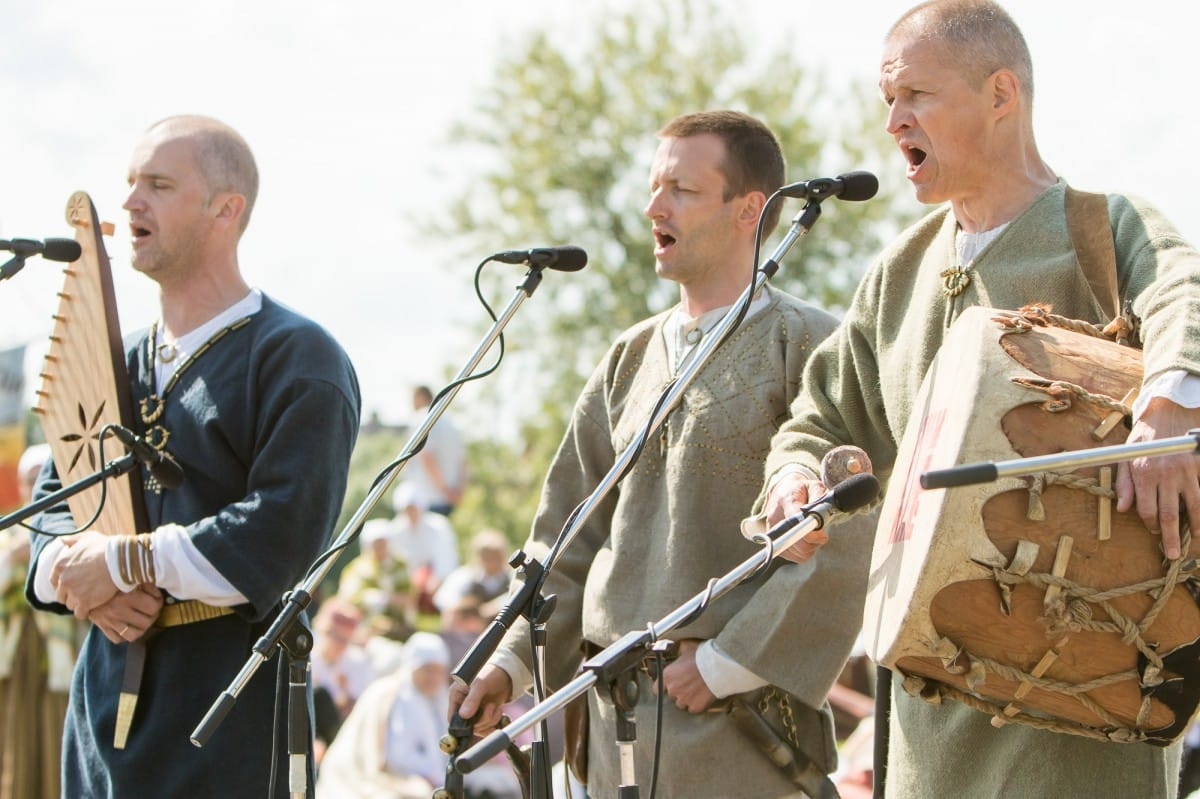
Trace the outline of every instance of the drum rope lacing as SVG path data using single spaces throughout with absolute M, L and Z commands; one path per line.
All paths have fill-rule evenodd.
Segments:
M 1021 378 L 1012 378 L 1012 383 L 1046 394 L 1049 398 L 1042 406 L 1047 412 L 1056 413 L 1068 410 L 1071 406 L 1073 397 L 1100 407 L 1106 411 L 1114 411 L 1126 414 L 1130 414 L 1130 409 L 1120 401 L 1105 395 L 1092 393 L 1080 385 L 1061 380 L 1051 380 L 1043 378 Z
M 1105 741 L 1136 742 L 1149 738 L 1143 729 L 1150 719 L 1151 695 L 1144 694 L 1132 728 L 1086 695 L 1092 690 L 1134 679 L 1145 689 L 1163 683 L 1163 659 L 1145 637 L 1172 595 L 1175 587 L 1200 577 L 1197 560 L 1184 556 L 1170 561 L 1165 576 L 1102 590 L 1048 573 L 1017 573 L 993 566 L 992 575 L 1004 596 L 1011 596 L 1012 587 L 1023 583 L 1044 589 L 1056 586 L 1060 596 L 1046 606 L 1042 618 L 1048 639 L 1058 640 L 1071 633 L 1092 632 L 1120 634 L 1124 644 L 1134 646 L 1146 660 L 1145 667 L 1104 675 L 1082 683 L 1070 683 L 1043 677 L 968 651 L 946 638 L 935 645 L 948 673 L 964 674 L 968 690 L 974 690 L 990 672 L 1001 678 L 1042 690 L 1072 697 L 1100 719 L 1108 729 L 1018 711 L 1011 701 L 992 701 L 941 682 L 929 682 L 917 675 L 907 675 L 903 685 L 906 692 L 936 701 L 947 697 L 993 716 L 993 723 L 999 726 L 1016 721 L 1032 727 Z M 1068 410 L 1076 398 L 1109 412 L 1132 413 L 1124 403 L 1067 381 L 1017 377 L 1013 382 L 1050 397 L 1041 407 L 1052 414 Z M 1089 323 L 1058 317 L 1041 308 L 1025 308 L 1020 315 L 994 318 L 1014 332 L 1026 332 L 1038 326 L 1055 326 L 1094 337 L 1107 338 L 1127 332 L 1118 319 L 1103 329 Z M 1047 472 L 1029 477 L 1029 519 L 1039 520 L 1046 518 L 1040 495 L 1047 485 L 1058 485 L 1112 499 L 1116 493 L 1095 479 L 1067 473 Z M 1116 608 L 1111 600 L 1144 593 L 1154 600 L 1139 622 Z M 1181 551 L 1187 554 L 1192 540 L 1187 524 L 1181 527 Z M 1109 621 L 1095 620 L 1093 606 L 1103 609 Z M 965 656 L 967 665 L 957 662 Z
M 1171 596 L 1173 588 L 1200 576 L 1200 568 L 1195 559 L 1182 557 L 1171 561 L 1165 576 L 1133 584 L 1101 590 L 1047 573 L 1016 574 L 993 566 L 993 577 L 1001 587 L 1027 584 L 1042 588 L 1056 586 L 1061 589 L 1061 602 L 1053 603 L 1044 616 L 1048 638 L 1055 639 L 1067 633 L 1094 632 L 1120 634 L 1125 644 L 1135 646 L 1148 662 L 1141 673 L 1134 669 L 1103 675 L 1083 683 L 1070 683 L 1038 676 L 990 658 L 972 653 L 945 639 L 941 645 L 952 647 L 954 651 L 941 657 L 948 672 L 966 675 L 967 688 L 974 690 L 990 673 L 1016 683 L 1026 683 L 1034 688 L 1071 697 L 1097 716 L 1109 729 L 1022 713 L 1005 712 L 1010 702 L 993 702 L 945 684 L 936 684 L 936 694 L 954 699 L 991 715 L 1000 723 L 1018 721 L 1038 728 L 1101 740 L 1129 742 L 1146 740 L 1147 736 L 1140 728 L 1149 722 L 1151 696 L 1144 695 L 1134 727 L 1128 726 L 1090 698 L 1087 692 L 1128 680 L 1136 680 L 1144 687 L 1152 687 L 1163 682 L 1163 659 L 1144 638 Z M 1155 600 L 1139 622 L 1113 606 L 1110 600 L 1145 593 Z M 912 694 L 926 695 L 932 687 L 919 677 L 907 677 L 904 689 Z M 1187 552 L 1191 541 L 1190 531 L 1185 527 L 1181 532 L 1182 551 Z M 1109 621 L 1094 620 L 1092 605 L 1098 606 L 1108 615 Z M 964 656 L 969 666 L 953 663 Z

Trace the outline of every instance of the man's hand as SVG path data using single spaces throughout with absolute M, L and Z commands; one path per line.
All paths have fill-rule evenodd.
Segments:
M 163 595 L 155 586 L 144 585 L 128 593 L 119 592 L 107 602 L 93 609 L 87 618 L 96 625 L 110 642 L 117 644 L 137 640 L 153 625 L 163 605 Z
M 1162 534 L 1162 547 L 1167 558 L 1176 559 L 1181 555 L 1180 534 L 1181 511 L 1185 510 L 1189 519 L 1200 520 L 1200 468 L 1195 454 L 1185 453 L 1162 456 L 1144 457 L 1119 463 L 1116 483 L 1117 511 L 1125 512 L 1136 506 L 1136 511 L 1150 531 Z M 1126 443 L 1137 443 L 1184 435 L 1193 429 L 1200 428 L 1200 409 L 1185 408 L 1165 398 L 1153 398 L 1131 431 Z
M 72 610 L 77 618 L 86 619 L 93 610 L 111 599 L 118 593 L 118 588 L 111 578 L 106 561 L 106 535 L 96 531 L 87 531 L 80 534 L 61 539 L 65 545 L 52 567 L 50 577 L 51 585 L 55 587 L 58 600 Z
M 701 713 L 707 710 L 716 699 L 703 678 L 696 664 L 696 650 L 701 642 L 695 639 L 686 639 L 679 642 L 678 657 L 665 667 L 662 674 L 664 689 L 679 708 L 693 714 Z M 657 692 L 658 685 L 655 681 L 653 689 Z
M 792 472 L 781 477 L 771 489 L 766 499 L 765 508 L 768 526 L 772 527 L 789 517 L 803 512 L 804 507 L 811 499 L 823 496 L 826 492 L 825 486 L 819 481 L 798 472 Z M 780 557 L 793 562 L 802 563 L 811 558 L 821 546 L 829 541 L 827 533 L 823 529 L 811 532 L 803 539 L 780 553 Z
M 489 664 L 483 667 L 474 681 L 468 686 L 456 681 L 451 684 L 449 705 L 451 717 L 456 711 L 464 719 L 470 719 L 478 713 L 478 717 L 473 722 L 475 735 L 485 735 L 497 727 L 501 717 L 503 706 L 510 700 L 512 693 L 512 681 L 507 672 L 496 666 Z

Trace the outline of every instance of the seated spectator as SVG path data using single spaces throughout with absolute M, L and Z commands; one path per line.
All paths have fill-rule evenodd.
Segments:
M 350 799 L 427 799 L 437 787 L 444 785 L 448 758 L 438 745 L 447 730 L 449 653 L 443 641 L 435 634 L 417 631 L 404 645 L 404 663 L 397 672 L 379 678 L 368 688 L 341 729 L 323 761 L 317 785 L 317 795 Z M 464 795 L 469 799 L 516 799 L 522 795 L 514 774 L 501 757 L 464 777 Z
M 470 649 L 489 624 L 489 619 L 484 618 L 480 610 L 480 602 L 478 598 L 467 594 L 451 607 L 441 613 L 441 627 L 439 634 L 448 647 L 451 665 L 456 666 Z
M 403 641 L 415 630 L 416 594 L 409 573 L 407 563 L 392 552 L 388 522 L 380 520 L 371 520 L 363 526 L 359 539 L 362 551 L 345 566 L 340 575 L 337 594 L 362 610 L 366 625 L 371 632 L 398 641 Z
M 313 622 L 314 644 L 310 657 L 315 717 L 314 721 L 316 744 L 314 761 L 319 764 L 325 749 L 334 738 L 343 722 L 374 677 L 371 661 L 363 645 L 362 613 L 354 605 L 335 595 L 321 602 Z
M 473 537 L 471 545 L 473 561 L 455 569 L 442 583 L 433 597 L 433 602 L 440 612 L 444 612 L 458 604 L 463 597 L 471 596 L 479 600 L 481 615 L 488 619 L 494 617 L 502 605 L 502 599 L 506 594 L 514 571 L 506 562 L 512 548 L 506 538 L 496 530 L 483 529 Z
M 412 483 L 402 483 L 392 495 L 396 515 L 390 529 L 390 544 L 394 552 L 405 560 L 418 598 L 418 611 L 426 613 L 438 613 L 431 599 L 440 585 L 459 564 L 457 541 L 451 524 L 444 516 L 428 511 Z
M 84 623 L 72 617 L 31 612 L 23 593 L 30 552 L 29 531 L 18 525 L 0 531 L 0 798 L 47 799 L 60 797 L 61 744 L 71 679 Z M 18 498 L 23 507 L 31 501 L 33 488 L 44 463 L 52 456 L 48 444 L 35 444 L 25 449 L 17 464 Z

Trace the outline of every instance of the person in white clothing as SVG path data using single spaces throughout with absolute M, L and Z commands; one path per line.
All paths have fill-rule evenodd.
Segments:
M 435 634 L 417 631 L 404 645 L 403 665 L 397 671 L 375 681 L 359 701 L 323 760 L 316 794 L 341 799 L 427 799 L 437 787 L 444 784 L 448 757 L 438 746 L 444 731 L 448 701 L 449 653 L 444 642 Z M 520 788 L 513 773 L 502 761 L 488 764 L 466 776 L 463 787 L 468 798 L 489 795 L 498 799 L 520 797 Z
M 412 469 L 411 479 L 428 510 L 449 517 L 460 501 L 467 482 L 467 450 L 462 434 L 453 419 L 444 412 L 429 432 L 425 445 L 417 454 L 411 465 Z M 432 393 L 427 386 L 418 386 L 413 392 L 413 408 L 418 417 L 417 422 L 422 421 L 433 399 Z
M 445 579 L 433 597 L 434 604 L 442 614 L 458 605 L 464 597 L 470 596 L 478 600 L 480 613 L 486 617 L 495 616 L 506 593 L 512 576 L 512 570 L 506 561 L 511 548 L 508 541 L 500 532 L 493 529 L 483 529 L 473 537 L 471 545 L 473 561 L 458 567 Z
M 371 658 L 366 649 L 362 613 L 356 606 L 341 597 L 333 596 L 322 602 L 313 621 L 314 642 L 310 657 L 315 716 L 316 762 L 320 763 L 326 746 L 334 739 L 342 723 L 376 675 Z
M 398 487 L 393 496 L 395 515 L 390 533 L 391 550 L 407 563 L 412 583 L 417 592 L 419 610 L 428 613 L 437 613 L 432 597 L 441 584 L 459 564 L 457 541 L 453 528 L 446 518 L 427 509 L 414 484 L 406 482 Z

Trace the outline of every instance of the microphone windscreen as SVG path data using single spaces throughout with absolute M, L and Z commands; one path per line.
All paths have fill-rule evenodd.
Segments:
M 44 242 L 44 247 L 41 254 L 44 259 L 59 262 L 73 262 L 81 257 L 81 248 L 77 240 L 62 238 L 47 238 Z
M 549 267 L 555 270 L 571 272 L 580 270 L 586 266 L 588 259 L 587 252 L 578 246 L 569 245 L 555 248 L 557 259 Z
M 838 197 L 844 201 L 864 201 L 873 198 L 877 193 L 879 186 L 878 179 L 874 174 L 864 171 L 854 171 L 837 176 L 843 183 L 843 188 Z
M 834 487 L 832 491 L 832 500 L 834 508 L 843 512 L 853 511 L 870 503 L 878 496 L 880 486 L 878 480 L 873 474 L 863 473 L 851 477 Z

